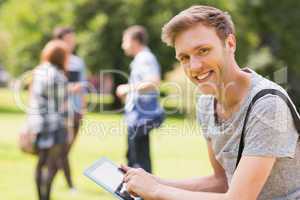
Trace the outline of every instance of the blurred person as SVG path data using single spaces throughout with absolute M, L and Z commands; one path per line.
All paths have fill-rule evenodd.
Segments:
M 181 180 L 165 180 L 152 175 L 141 169 L 136 169 L 125 166 L 121 167 L 127 172 L 124 179 L 128 191 L 147 200 L 197 200 L 201 199 L 210 200 L 275 200 L 300 199 L 300 149 L 298 132 L 300 128 L 298 115 L 293 104 L 284 89 L 275 83 L 261 76 L 249 68 L 240 68 L 235 59 L 236 41 L 234 25 L 228 13 L 213 7 L 200 5 L 191 7 L 181 12 L 164 25 L 162 33 L 162 40 L 175 48 L 177 58 L 184 70 L 187 77 L 196 85 L 202 93 L 197 104 L 198 119 L 203 131 L 203 135 L 207 142 L 208 153 L 213 172 L 210 176 Z M 187 171 L 190 166 L 186 166 Z
M 46 44 L 41 54 L 41 64 L 37 66 L 33 72 L 33 78 L 30 90 L 30 109 L 28 113 L 28 118 L 29 128 L 36 138 L 35 141 L 35 146 L 38 156 L 35 179 L 38 193 L 39 200 L 49 200 L 52 186 L 53 180 L 59 168 L 64 162 L 68 162 L 68 159 L 63 152 L 64 147 L 68 140 L 66 127 L 67 95 L 67 80 L 65 74 L 66 67 L 69 55 L 67 46 L 63 41 L 53 40 Z
M 68 83 L 69 93 L 69 108 L 72 112 L 72 116 L 68 116 L 71 118 L 69 133 L 71 136 L 71 143 L 67 146 L 66 150 L 66 154 L 69 154 L 70 150 L 74 143 L 79 131 L 80 125 L 84 112 L 86 106 L 84 96 L 85 98 L 86 82 L 85 63 L 81 58 L 73 53 L 75 49 L 76 45 L 76 36 L 73 28 L 69 27 L 56 27 L 53 33 L 53 38 L 64 41 L 67 45 L 69 49 L 69 62 L 67 68 Z M 72 178 L 71 174 L 71 170 L 70 166 L 62 166 L 65 176 L 68 185 L 71 190 L 75 189 Z
M 160 83 L 160 67 L 156 58 L 147 46 L 148 36 L 145 28 L 141 26 L 136 25 L 128 28 L 123 32 L 122 48 L 126 55 L 134 58 L 130 65 L 131 74 L 130 74 L 129 83 L 120 85 L 117 88 L 116 93 L 119 98 L 126 98 L 125 113 L 125 118 L 127 123 L 128 135 L 128 144 L 127 157 L 128 165 L 132 167 L 140 167 L 149 172 L 152 172 L 150 153 L 150 141 L 149 134 L 152 129 L 159 126 L 162 122 L 164 118 L 164 112 L 159 103 L 158 98 L 159 95 L 157 91 Z

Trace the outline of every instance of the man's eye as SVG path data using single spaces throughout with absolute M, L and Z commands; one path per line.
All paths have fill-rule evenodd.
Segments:
M 201 55 L 206 55 L 209 51 L 209 49 L 207 48 L 202 48 L 204 49 L 199 49 L 198 54 Z
M 189 58 L 188 56 L 181 56 L 179 59 L 179 60 L 182 64 L 186 64 L 188 62 Z

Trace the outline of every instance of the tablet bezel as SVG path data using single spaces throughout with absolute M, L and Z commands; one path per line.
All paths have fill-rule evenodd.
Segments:
M 114 163 L 105 157 L 102 157 L 102 158 L 98 160 L 94 163 L 88 168 L 84 171 L 84 175 L 86 176 L 92 180 L 98 185 L 103 188 L 107 191 L 113 194 L 113 196 L 114 196 L 120 200 L 125 200 L 113 191 L 108 186 L 103 183 L 102 183 L 93 176 L 92 177 L 92 172 L 101 165 L 106 162 L 108 162 L 114 166 L 118 169 L 120 168 Z M 122 173 L 122 172 L 120 169 L 119 171 Z

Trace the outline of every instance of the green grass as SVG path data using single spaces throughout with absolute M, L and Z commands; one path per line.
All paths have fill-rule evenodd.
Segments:
M 109 200 L 113 200 L 114 198 L 91 181 L 82 175 L 83 172 L 89 165 L 102 156 L 106 156 L 117 163 L 125 163 L 126 139 L 126 130 L 122 120 L 122 116 L 117 114 L 113 115 L 92 113 L 86 116 L 77 141 L 71 154 L 71 162 L 73 173 L 74 181 L 78 189 L 78 193 L 74 195 L 69 192 L 67 188 L 61 172 L 56 176 L 52 194 L 52 200 L 70 199 L 79 200 L 98 200 L 102 199 Z M 154 174 L 167 178 L 175 179 L 186 178 L 208 174 L 210 170 L 204 141 L 198 128 L 193 121 L 173 118 L 168 118 L 161 128 L 151 133 L 151 151 L 154 170 Z M 0 174 L 0 195 L 1 199 L 15 200 L 26 199 L 37 199 L 34 181 L 34 170 L 36 162 L 36 157 L 21 153 L 17 145 L 18 134 L 25 121 L 25 114 L 18 108 L 13 100 L 11 91 L 0 89 Z

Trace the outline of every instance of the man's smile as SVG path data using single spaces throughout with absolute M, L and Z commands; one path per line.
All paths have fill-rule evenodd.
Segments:
M 213 73 L 213 70 L 210 70 L 210 71 L 203 73 L 199 75 L 197 75 L 193 77 L 198 83 L 202 83 L 206 81 L 210 78 Z

